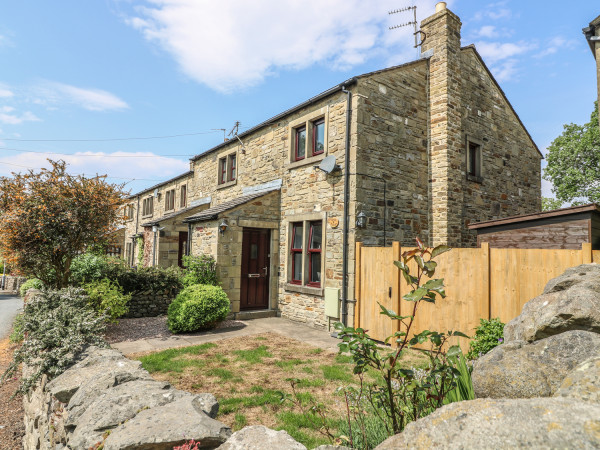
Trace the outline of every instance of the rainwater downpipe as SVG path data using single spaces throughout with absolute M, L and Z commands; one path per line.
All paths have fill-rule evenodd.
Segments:
M 186 255 L 188 256 L 192 255 L 191 254 L 192 236 L 193 224 L 190 222 L 188 222 L 188 237 L 187 242 Z
M 348 278 L 348 244 L 349 222 L 349 182 L 350 148 L 351 121 L 352 107 L 352 93 L 343 86 L 341 91 L 347 95 L 346 127 L 345 146 L 344 173 L 344 188 L 343 229 L 343 251 L 342 297 L 341 305 L 342 313 L 342 324 L 347 327 L 348 310 L 347 312 Z

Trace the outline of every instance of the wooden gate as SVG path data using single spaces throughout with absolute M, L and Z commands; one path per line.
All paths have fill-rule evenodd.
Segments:
M 583 244 L 582 250 L 514 249 L 491 249 L 485 242 L 481 248 L 456 248 L 439 256 L 435 278 L 444 278 L 447 298 L 438 300 L 435 304 L 421 303 L 413 327 L 414 333 L 428 329 L 443 332 L 455 329 L 471 336 L 482 318 L 488 319 L 498 317 L 505 323 L 519 315 L 524 304 L 531 299 L 541 294 L 546 283 L 569 268 L 583 263 L 600 262 L 600 252 L 591 250 L 591 244 Z M 401 248 L 398 242 L 391 247 L 365 247 L 359 242 L 356 246 L 355 296 L 357 301 L 354 326 L 366 329 L 373 338 L 382 341 L 395 332 L 397 324 L 381 314 L 378 302 L 402 315 L 411 315 L 414 304 L 400 299 L 411 290 L 393 263 L 401 258 L 401 253 L 412 248 Z M 417 271 L 414 263 L 411 267 L 412 274 Z

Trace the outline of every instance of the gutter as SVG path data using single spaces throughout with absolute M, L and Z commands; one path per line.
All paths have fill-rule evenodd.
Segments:
M 341 87 L 341 91 L 347 95 L 346 127 L 345 146 L 344 177 L 344 184 L 343 237 L 343 263 L 342 286 L 342 298 L 341 302 L 342 316 L 342 324 L 347 327 L 347 319 L 348 313 L 347 309 L 348 283 L 348 243 L 349 221 L 349 186 L 350 144 L 352 104 L 352 93 L 346 89 L 345 85 Z

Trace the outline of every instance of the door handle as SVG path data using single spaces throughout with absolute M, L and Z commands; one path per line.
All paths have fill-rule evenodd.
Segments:
M 389 287 L 388 295 L 391 300 L 392 297 L 392 287 Z
M 264 276 L 267 277 L 268 275 L 268 267 L 265 267 L 261 270 L 264 270 Z

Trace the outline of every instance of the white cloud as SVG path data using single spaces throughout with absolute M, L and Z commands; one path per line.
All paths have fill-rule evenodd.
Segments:
M 391 57 L 401 53 L 407 58 L 414 57 L 411 26 L 388 32 L 388 26 L 413 19 L 410 12 L 396 15 L 387 15 L 388 11 L 399 7 L 396 0 L 383 0 L 376 3 L 354 0 L 296 0 L 292 1 L 268 0 L 257 2 L 234 0 L 217 2 L 206 0 L 147 0 L 144 7 L 138 7 L 126 20 L 130 26 L 140 31 L 147 40 L 158 45 L 172 56 L 187 76 L 216 90 L 224 92 L 237 90 L 257 84 L 280 69 L 296 70 L 320 63 L 336 68 L 346 69 L 361 63 L 374 54 Z M 425 0 L 419 3 L 419 20 L 433 13 L 435 0 Z
M 545 48 L 535 56 L 539 58 L 557 53 L 559 50 L 571 48 L 575 46 L 576 44 L 574 40 L 568 40 L 561 36 L 556 36 L 548 41 L 545 45 Z
M 476 44 L 476 47 L 479 52 L 486 61 L 492 64 L 502 60 L 524 54 L 538 47 L 536 44 L 525 42 L 527 41 L 520 41 L 515 43 L 485 42 L 480 42 Z
M 0 157 L 0 176 L 8 175 L 12 172 L 19 172 L 26 171 L 28 167 L 33 168 L 48 167 L 47 158 L 56 160 L 61 159 L 68 163 L 68 172 L 75 174 L 85 174 L 91 176 L 97 173 L 115 178 L 113 182 L 134 178 L 162 180 L 175 176 L 189 170 L 189 161 L 183 161 L 179 159 L 168 157 L 159 157 L 150 152 L 129 152 L 117 151 L 112 153 L 98 152 L 79 152 L 72 155 L 58 155 L 34 153 L 21 153 L 13 155 Z
M 492 25 L 484 25 L 486 26 L 482 26 L 477 32 L 478 37 L 486 37 L 491 38 L 495 36 L 497 32 L 496 31 L 496 27 Z
M 0 98 L 9 98 L 14 96 L 14 93 L 10 90 L 1 86 L 0 87 Z
M 102 111 L 121 110 L 129 108 L 128 104 L 123 100 L 111 93 L 100 89 L 88 89 L 57 82 L 51 82 L 47 81 L 33 88 L 33 92 L 36 97 L 32 102 L 45 105 L 51 104 L 70 103 L 91 111 Z
M 486 5 L 486 9 L 476 12 L 473 17 L 474 20 L 479 20 L 488 19 L 495 20 L 508 19 L 514 16 L 513 12 L 507 7 L 507 1 L 501 1 Z
M 7 106 L 3 106 L 5 107 L 0 107 L 0 123 L 11 125 L 17 125 L 21 124 L 25 122 L 34 121 L 40 121 L 40 119 L 31 112 L 27 111 L 21 114 L 15 113 L 15 108 Z

